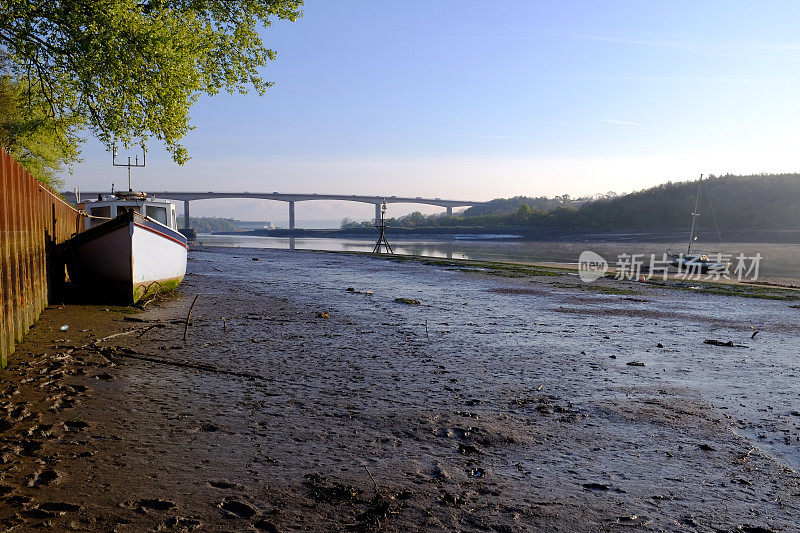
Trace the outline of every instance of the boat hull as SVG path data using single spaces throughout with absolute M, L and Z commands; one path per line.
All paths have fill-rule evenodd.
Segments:
M 180 284 L 185 274 L 187 255 L 186 240 L 180 233 L 136 213 L 128 213 L 92 228 L 74 237 L 67 242 L 68 268 L 71 280 L 76 283 L 85 294 L 120 303 L 135 303 L 156 294 L 173 290 Z
M 727 273 L 730 267 L 729 263 L 711 260 L 702 256 L 690 255 L 673 255 L 668 257 L 670 264 L 683 272 L 709 274 L 718 273 L 722 274 Z

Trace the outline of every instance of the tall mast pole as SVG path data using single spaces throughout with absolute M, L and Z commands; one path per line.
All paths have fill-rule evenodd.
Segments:
M 117 150 L 116 146 L 113 146 L 112 155 L 112 166 L 120 166 L 127 167 L 128 171 L 128 178 L 129 192 L 132 192 L 131 175 L 131 167 L 142 167 L 146 166 L 146 150 L 144 142 L 142 142 L 141 146 L 143 153 L 143 160 L 142 164 L 139 164 L 138 159 L 138 153 L 135 157 L 135 163 L 132 164 L 130 156 L 127 157 L 127 164 L 120 164 L 116 163 Z
M 696 222 L 696 217 L 699 216 L 698 210 L 699 206 L 699 201 L 701 189 L 701 183 L 703 175 L 701 174 L 700 178 L 698 181 L 698 187 L 696 196 L 696 200 L 694 209 L 692 213 L 692 223 L 689 242 L 687 250 L 687 256 L 691 251 L 691 247 L 694 237 L 694 233 Z

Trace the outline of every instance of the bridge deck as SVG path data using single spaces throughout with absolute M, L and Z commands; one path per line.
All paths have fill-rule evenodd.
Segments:
M 383 202 L 389 203 L 410 203 L 432 205 L 446 208 L 448 214 L 452 214 L 452 209 L 456 207 L 473 206 L 483 202 L 452 200 L 437 198 L 382 196 L 353 195 L 288 193 L 212 192 L 147 191 L 148 196 L 184 202 L 185 231 L 189 229 L 189 205 L 190 201 L 226 198 L 241 198 L 263 199 L 287 202 L 289 206 L 289 229 L 295 229 L 295 203 L 303 201 L 321 201 L 328 200 L 345 201 L 375 204 L 375 220 L 380 219 L 380 207 Z M 99 194 L 108 194 L 108 192 L 93 191 L 80 193 L 81 199 L 90 199 L 97 198 Z M 76 202 L 75 194 L 71 192 L 64 192 L 64 197 L 72 203 Z

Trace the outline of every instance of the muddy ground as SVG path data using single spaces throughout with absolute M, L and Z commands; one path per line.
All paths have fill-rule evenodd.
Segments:
M 759 298 L 709 294 L 700 287 L 674 290 L 648 284 L 602 280 L 589 287 L 567 272 L 492 270 L 349 255 L 263 250 L 202 249 L 191 252 L 188 276 L 179 293 L 144 309 L 70 305 L 47 309 L 0 375 L 0 527 L 14 531 L 43 526 L 79 530 L 283 530 L 648 531 L 797 531 L 800 514 L 800 382 L 800 311 L 785 293 L 756 294 Z M 194 296 L 198 295 L 185 342 L 185 319 Z M 708 338 L 735 346 L 704 344 Z

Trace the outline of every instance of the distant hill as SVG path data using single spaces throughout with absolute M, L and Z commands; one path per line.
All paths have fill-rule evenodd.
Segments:
M 476 226 L 536 228 L 567 231 L 668 231 L 689 229 L 698 181 L 675 183 L 671 182 L 637 192 L 617 196 L 612 193 L 594 198 L 571 199 L 567 196 L 552 198 L 525 198 L 497 199 L 482 205 L 473 207 L 453 216 L 411 214 L 395 221 L 399 227 L 472 227 Z M 701 228 L 706 231 L 715 229 L 714 219 L 721 230 L 800 230 L 800 174 L 764 174 L 744 176 L 728 175 L 703 179 L 698 221 Z

